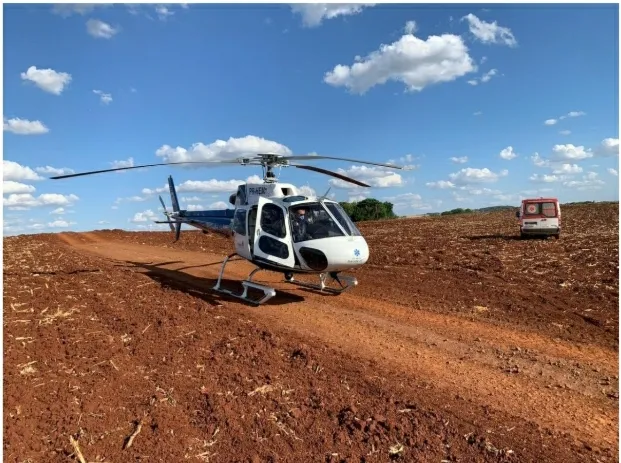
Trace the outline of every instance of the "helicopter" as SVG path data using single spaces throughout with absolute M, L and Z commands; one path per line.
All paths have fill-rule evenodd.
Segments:
M 159 198 L 166 220 L 153 222 L 160 224 L 168 224 L 177 241 L 180 237 L 181 225 L 185 224 L 201 230 L 205 233 L 217 233 L 233 239 L 235 251 L 224 259 L 213 291 L 235 297 L 256 306 L 263 304 L 276 295 L 276 289 L 252 280 L 261 269 L 284 274 L 285 282 L 327 293 L 338 295 L 358 285 L 357 278 L 341 273 L 360 267 L 369 259 L 369 248 L 361 232 L 339 203 L 327 198 L 329 190 L 321 197 L 305 195 L 293 184 L 280 182 L 273 171 L 277 167 L 293 167 L 325 174 L 362 187 L 371 187 L 366 183 L 322 168 L 291 162 L 301 160 L 313 161 L 323 159 L 346 161 L 397 169 L 407 170 L 407 167 L 345 158 L 315 155 L 284 155 L 272 153 L 258 153 L 228 161 L 195 161 L 173 162 L 124 167 L 55 176 L 49 179 L 58 179 L 116 171 L 176 164 L 196 164 L 261 166 L 263 170 L 263 183 L 248 182 L 238 185 L 237 191 L 228 198 L 233 208 L 199 211 L 181 210 L 172 176 L 167 177 L 173 212 L 168 211 L 161 195 Z M 233 260 L 247 260 L 256 267 L 241 284 L 244 291 L 240 293 L 221 287 L 226 265 Z M 319 284 L 300 281 L 295 275 L 318 275 Z M 250 288 L 264 293 L 258 300 L 249 296 Z M 338 283 L 338 288 L 327 286 L 332 282 Z

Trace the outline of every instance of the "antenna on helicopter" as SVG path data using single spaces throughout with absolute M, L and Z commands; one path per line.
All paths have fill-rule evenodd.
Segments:
M 327 198 L 328 194 L 331 189 L 331 185 L 326 192 L 326 193 L 317 199 L 320 201 L 322 201 Z

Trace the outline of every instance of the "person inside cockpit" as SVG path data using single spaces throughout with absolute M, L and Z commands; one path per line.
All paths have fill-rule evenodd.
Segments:
M 291 219 L 293 227 L 292 230 L 292 234 L 295 242 L 304 241 L 307 232 L 308 218 L 306 214 L 306 210 L 303 206 L 292 210 L 291 215 Z

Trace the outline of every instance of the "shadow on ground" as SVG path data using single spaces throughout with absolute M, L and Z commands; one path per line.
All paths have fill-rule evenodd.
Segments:
M 212 305 L 218 305 L 224 301 L 244 303 L 244 301 L 229 295 L 216 292 L 212 288 L 217 284 L 217 278 L 199 277 L 179 271 L 183 269 L 221 264 L 221 262 L 211 263 L 198 266 L 186 267 L 175 270 L 162 268 L 162 266 L 184 262 L 174 261 L 150 264 L 141 262 L 125 261 L 124 265 L 119 263 L 115 266 L 134 268 L 158 283 L 163 287 L 182 291 L 194 297 L 199 298 Z M 264 303 L 264 305 L 282 305 L 295 302 L 302 302 L 305 298 L 277 288 L 276 296 Z M 240 294 L 244 291 L 240 280 L 234 280 L 223 278 L 221 282 L 221 288 Z M 263 296 L 263 292 L 250 288 L 247 295 L 254 300 L 258 300 Z

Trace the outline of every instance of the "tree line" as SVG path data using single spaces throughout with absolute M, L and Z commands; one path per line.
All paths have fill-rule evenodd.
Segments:
M 372 198 L 368 198 L 358 202 L 341 202 L 339 203 L 354 222 L 387 219 L 393 219 L 398 217 L 393 211 L 393 204 L 389 202 L 382 202 Z

